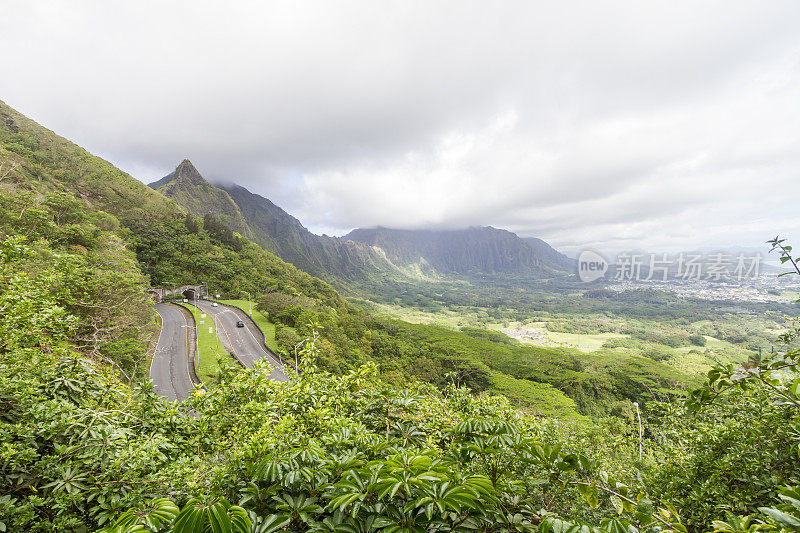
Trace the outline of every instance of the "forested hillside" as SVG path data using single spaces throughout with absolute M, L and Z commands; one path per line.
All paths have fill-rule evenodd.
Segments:
M 130 267 L 139 271 L 139 291 L 147 283 L 154 285 L 173 283 L 178 285 L 205 282 L 218 290 L 238 295 L 240 289 L 255 292 L 274 290 L 309 295 L 335 308 L 343 305 L 343 301 L 329 285 L 300 271 L 233 232 L 223 221 L 213 215 L 199 220 L 174 202 L 97 157 L 31 121 L 0 102 L 0 186 L 10 208 L 3 212 L 9 227 L 2 229 L 5 235 L 20 233 L 32 240 L 40 238 L 44 227 L 55 226 L 71 233 L 71 238 L 49 240 L 50 246 L 84 246 L 103 229 L 115 234 L 121 247 L 136 254 L 138 262 Z
M 725 366 L 710 372 L 708 382 L 685 401 L 651 405 L 646 413 L 646 438 L 617 417 L 586 424 L 539 418 L 513 408 L 501 397 L 474 395 L 466 388 L 414 386 L 400 390 L 384 384 L 370 364 L 337 376 L 316 368 L 317 346 L 304 349 L 300 376 L 287 386 L 269 381 L 260 367 L 221 375 L 218 384 L 184 404 L 172 404 L 155 397 L 148 382 L 127 382 L 114 366 L 88 358 L 72 344 L 80 317 L 70 313 L 60 300 L 81 291 L 71 283 L 54 295 L 52 282 L 65 275 L 58 263 L 31 270 L 27 260 L 38 251 L 13 237 L 0 243 L 0 333 L 0 400 L 5 406 L 0 422 L 3 443 L 0 509 L 0 526 L 9 531 L 93 530 L 118 531 L 428 531 L 567 531 L 638 532 L 689 531 L 752 532 L 753 523 L 763 530 L 793 531 L 799 518 L 797 457 L 800 422 L 800 380 L 786 381 L 785 371 L 796 372 L 798 351 L 764 360 L 746 371 Z M 800 332 L 794 330 L 784 340 L 792 343 Z
M 792 325 L 782 336 L 785 348 L 763 359 L 717 366 L 700 382 L 642 355 L 524 346 L 500 333 L 475 328 L 451 329 L 374 317 L 350 305 L 327 283 L 293 267 L 234 231 L 222 216 L 198 216 L 0 103 L 0 443 L 0 530 L 11 531 L 387 531 L 457 531 L 622 532 L 796 530 L 800 520 L 800 418 L 797 329 Z M 221 364 L 219 374 L 185 404 L 171 404 L 156 396 L 145 374 L 158 326 L 146 286 L 199 283 L 233 297 L 246 289 L 277 327 L 284 351 L 316 333 L 300 354 L 300 372 L 287 386 L 271 382 L 262 367 L 244 370 Z

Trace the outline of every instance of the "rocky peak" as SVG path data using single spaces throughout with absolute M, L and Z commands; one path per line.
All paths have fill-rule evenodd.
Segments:
M 209 185 L 189 159 L 184 159 L 176 168 L 174 171 L 157 181 L 148 185 L 152 188 L 157 189 L 169 183 L 173 183 L 178 186 L 188 187 L 203 186 Z
M 190 186 L 206 185 L 207 183 L 200 173 L 188 159 L 184 159 L 178 166 L 173 173 L 174 175 L 174 180 L 181 185 L 192 185 Z

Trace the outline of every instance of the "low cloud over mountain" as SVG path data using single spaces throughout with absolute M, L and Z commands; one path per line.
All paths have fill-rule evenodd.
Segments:
M 191 13 L 177 5 L 143 1 L 122 6 L 95 2 L 15 3 L 4 7 L 0 30 L 6 72 L 15 74 L 0 78 L 0 96 L 12 106 L 83 144 L 149 183 L 172 169 L 176 158 L 188 156 L 214 181 L 231 176 L 249 189 L 273 199 L 316 231 L 342 235 L 354 227 L 450 228 L 489 225 L 543 238 L 563 250 L 641 248 L 664 250 L 693 246 L 758 245 L 774 232 L 800 233 L 800 219 L 793 204 L 800 194 L 797 147 L 800 142 L 800 3 L 779 1 L 766 3 L 695 2 L 643 3 L 384 3 L 369 2 L 236 4 L 194 3 Z

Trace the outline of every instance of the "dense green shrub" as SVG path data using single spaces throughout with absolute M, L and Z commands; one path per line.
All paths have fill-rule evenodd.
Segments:
M 707 345 L 707 341 L 705 337 L 706 336 L 694 334 L 696 335 L 690 335 L 688 338 L 692 345 L 697 346 L 703 347 Z
M 278 323 L 275 330 L 275 340 L 279 347 L 288 355 L 293 355 L 294 346 L 298 344 L 302 340 L 295 330 L 291 328 L 284 327 Z

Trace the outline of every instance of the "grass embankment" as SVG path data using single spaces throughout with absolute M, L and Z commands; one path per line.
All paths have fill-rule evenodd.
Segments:
M 217 363 L 218 356 L 230 357 L 217 337 L 216 332 L 216 326 L 210 316 L 203 317 L 204 313 L 201 309 L 197 308 L 190 304 L 183 304 L 190 310 L 195 317 L 197 327 L 198 339 L 198 350 L 196 356 L 196 362 L 197 372 L 201 380 L 205 383 L 212 381 L 216 378 L 219 372 L 219 367 Z M 213 327 L 213 332 L 209 332 L 209 327 Z
M 258 310 L 253 305 L 251 317 L 263 332 L 265 337 L 265 342 L 268 347 L 277 353 L 279 349 L 275 339 L 275 325 L 269 321 L 267 315 Z M 232 305 L 238 307 L 246 312 L 249 310 L 248 300 L 231 299 L 233 300 L 218 300 L 220 303 Z
M 579 420 L 588 420 L 588 418 L 578 414 L 575 402 L 561 391 L 549 384 L 517 379 L 500 372 L 492 372 L 492 378 L 493 386 L 492 391 L 508 397 L 516 404 L 527 411 L 539 416 Z

